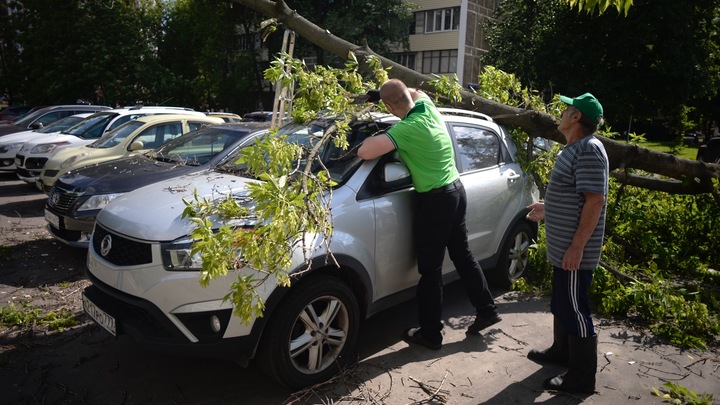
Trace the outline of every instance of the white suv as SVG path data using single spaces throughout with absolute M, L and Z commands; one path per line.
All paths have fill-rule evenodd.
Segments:
M 90 116 L 83 121 L 68 129 L 56 134 L 49 134 L 40 138 L 28 140 L 17 153 L 15 157 L 16 172 L 18 177 L 25 182 L 35 184 L 42 190 L 42 186 L 38 181 L 46 162 L 58 151 L 71 147 L 87 145 L 98 139 L 106 132 L 117 127 L 122 124 L 133 119 L 148 115 L 163 114 L 190 114 L 205 117 L 204 113 L 181 107 L 149 106 L 136 106 L 109 110 L 98 112 Z
M 243 363 L 255 358 L 267 373 L 289 387 L 297 388 L 326 380 L 336 373 L 340 365 L 351 362 L 361 320 L 413 296 L 419 278 L 411 238 L 413 189 L 407 169 L 394 152 L 368 162 L 355 157 L 339 159 L 345 152 L 330 144 L 320 153 L 335 183 L 331 202 L 334 230 L 330 248 L 341 268 L 326 260 L 326 250 L 315 251 L 312 271 L 303 273 L 289 288 L 276 287 L 270 279 L 258 291 L 266 305 L 264 316 L 245 324 L 232 315 L 232 306 L 223 300 L 237 276 L 253 271 L 245 268 L 201 287 L 197 262 L 178 259 L 190 257 L 192 223 L 181 216 L 185 207 L 182 198 L 192 200 L 195 190 L 200 198 L 220 199 L 227 193 L 247 199 L 246 187 L 257 180 L 241 177 L 233 162 L 217 167 L 214 172 L 184 176 L 136 189 L 112 201 L 98 214 L 90 245 L 87 264 L 88 276 L 93 284 L 83 291 L 84 310 L 113 335 L 127 335 L 154 348 L 232 359 Z M 515 160 L 517 149 L 504 129 L 484 115 L 467 111 L 441 109 L 456 151 L 456 162 L 468 196 L 467 221 L 470 246 L 491 281 L 505 285 L 526 270 L 529 247 L 538 227 L 525 219 L 526 206 L 539 198 L 536 186 Z M 392 125 L 392 119 L 355 123 L 347 137 L 352 148 L 365 138 Z M 329 124 L 320 120 L 308 126 L 290 125 L 283 128 L 290 141 L 307 144 Z M 297 253 L 290 272 L 305 269 L 301 253 Z M 443 272 L 448 280 L 457 276 L 448 258 Z

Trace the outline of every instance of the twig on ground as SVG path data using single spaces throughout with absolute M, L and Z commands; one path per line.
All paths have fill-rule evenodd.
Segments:
M 448 372 L 446 372 L 440 384 L 437 388 L 427 384 L 411 376 L 409 376 L 410 379 L 418 384 L 419 386 L 429 397 L 423 400 L 414 402 L 410 404 L 419 404 L 427 402 L 431 400 L 436 400 L 442 403 L 446 403 L 447 401 L 446 395 L 449 395 L 449 391 L 442 389 L 442 387 L 447 378 Z

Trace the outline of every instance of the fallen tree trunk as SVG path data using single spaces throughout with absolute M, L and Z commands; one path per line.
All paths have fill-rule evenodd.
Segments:
M 601 136 L 610 161 L 610 170 L 621 170 L 613 174 L 615 178 L 627 184 L 654 190 L 677 194 L 693 194 L 712 193 L 716 201 L 720 206 L 720 195 L 713 183 L 713 179 L 720 179 L 720 164 L 711 164 L 677 157 L 670 154 L 658 152 L 632 144 L 621 143 Z M 287 28 L 294 31 L 307 40 L 342 59 L 346 59 L 350 51 L 355 53 L 361 61 L 363 56 L 373 55 L 379 58 L 385 66 L 393 66 L 388 75 L 402 80 L 410 86 L 430 91 L 435 91 L 428 83 L 433 78 L 414 71 L 386 58 L 376 54 L 369 48 L 350 43 L 315 25 L 287 6 L 283 0 L 232 0 L 269 17 L 274 18 Z M 462 100 L 456 107 L 482 112 L 505 126 L 518 127 L 535 137 L 541 137 L 565 144 L 565 139 L 557 129 L 556 117 L 545 113 L 509 106 L 483 98 L 469 91 L 462 90 Z M 630 174 L 628 169 L 635 169 L 660 176 L 642 176 Z

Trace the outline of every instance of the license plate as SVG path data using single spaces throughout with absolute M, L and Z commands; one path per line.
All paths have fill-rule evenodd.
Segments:
M 97 307 L 93 302 L 89 300 L 85 294 L 82 294 L 83 307 L 86 313 L 92 318 L 101 326 L 113 335 L 116 336 L 116 323 L 115 319 L 104 311 Z
M 44 214 L 45 220 L 57 229 L 60 229 L 60 219 L 58 216 L 47 210 L 45 210 Z

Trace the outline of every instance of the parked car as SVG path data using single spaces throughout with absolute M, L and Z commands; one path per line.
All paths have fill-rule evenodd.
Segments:
M 206 114 L 209 116 L 222 118 L 225 122 L 229 123 L 242 122 L 242 117 L 237 114 L 232 113 L 220 112 L 207 112 Z
M 708 139 L 706 142 L 699 146 L 696 159 L 704 162 L 711 163 L 720 163 L 720 136 L 716 136 Z
M 16 156 L 16 173 L 21 180 L 33 184 L 37 184 L 38 188 L 42 189 L 42 185 L 38 184 L 39 176 L 47 161 L 56 153 L 63 149 L 90 144 L 99 138 L 106 132 L 111 130 L 128 121 L 148 115 L 167 114 L 187 114 L 205 117 L 204 113 L 181 107 L 149 106 L 139 106 L 137 107 L 128 107 L 98 112 L 72 127 L 57 134 L 53 134 L 43 138 L 26 142 Z
M 160 146 L 187 133 L 198 129 L 206 125 L 223 123 L 223 119 L 214 117 L 191 115 L 169 114 L 160 114 L 141 117 L 129 121 L 110 131 L 105 132 L 101 138 L 87 145 L 67 148 L 56 152 L 46 163 L 40 174 L 41 186 L 43 190 L 49 189 L 56 181 L 58 177 L 70 171 L 84 167 L 143 153 Z
M 191 252 L 192 241 L 188 236 L 194 225 L 181 215 L 185 207 L 182 199 L 193 200 L 195 191 L 200 198 L 219 199 L 229 193 L 252 207 L 246 187 L 259 180 L 242 177 L 243 167 L 229 162 L 208 173 L 196 173 L 142 187 L 112 200 L 98 215 L 88 252 L 87 273 L 92 284 L 83 291 L 84 310 L 113 335 L 127 335 L 154 348 L 219 357 L 245 363 L 254 357 L 265 372 L 289 387 L 297 388 L 321 382 L 336 374 L 339 366 L 352 360 L 361 320 L 413 296 L 419 276 L 411 240 L 413 190 L 409 173 L 396 152 L 366 162 L 331 144 L 319 151 L 335 185 L 329 209 L 333 216 L 334 231 L 329 248 L 340 267 L 327 260 L 325 246 L 315 246 L 312 270 L 301 273 L 289 288 L 274 286 L 271 280 L 256 291 L 265 304 L 263 317 L 244 322 L 232 315 L 233 307 L 224 299 L 237 276 L 257 274 L 246 267 L 201 287 L 198 259 Z M 442 113 L 455 146 L 457 164 L 468 196 L 467 223 L 470 247 L 493 281 L 507 281 L 520 275 L 527 266 L 528 249 L 538 225 L 526 221 L 527 205 L 538 199 L 537 187 L 515 160 L 517 149 L 506 131 L 486 115 L 466 111 L 442 109 Z M 347 137 L 352 148 L 367 137 L 387 129 L 396 120 L 388 116 L 354 124 Z M 281 129 L 289 141 L 310 145 L 331 123 L 319 120 L 308 126 L 288 125 Z M 299 251 L 293 257 L 290 274 L 307 269 Z M 448 281 L 456 276 L 451 261 L 446 258 L 443 272 Z
M 48 229 L 55 238 L 73 247 L 87 248 L 89 240 L 98 212 L 112 200 L 128 192 L 149 184 L 195 172 L 206 171 L 229 159 L 233 159 L 233 154 L 241 147 L 252 143 L 256 137 L 268 133 L 269 123 L 239 123 L 234 124 L 210 125 L 184 135 L 167 143 L 151 152 L 77 169 L 60 176 L 48 193 L 45 217 L 48 223 Z
M 17 120 L 10 124 L 6 124 L 0 125 L 0 136 L 23 131 L 38 129 L 53 122 L 65 117 L 76 114 L 101 111 L 110 109 L 111 107 L 94 105 L 55 105 L 41 108 Z
M 30 111 L 34 107 L 28 106 L 12 106 L 4 108 L 0 111 L 0 124 L 6 124 L 16 120 L 17 117 L 21 116 Z
M 42 136 L 53 133 L 58 133 L 71 127 L 91 115 L 91 113 L 84 113 L 70 116 L 54 122 L 37 130 L 25 131 L 10 134 L 0 138 L 0 172 L 16 172 L 15 157 L 26 141 Z

